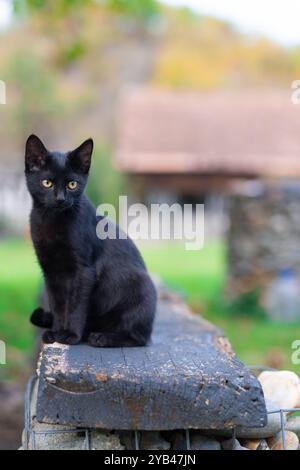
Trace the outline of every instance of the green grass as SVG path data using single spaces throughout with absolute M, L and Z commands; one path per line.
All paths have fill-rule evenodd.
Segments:
M 175 243 L 170 244 L 148 245 L 139 246 L 143 255 L 147 265 L 151 271 L 160 275 L 168 284 L 172 288 L 182 291 L 187 297 L 191 301 L 196 299 L 205 301 L 214 298 L 221 290 L 224 282 L 226 270 L 225 263 L 225 252 L 223 244 L 213 243 L 207 244 L 202 251 L 191 251 L 185 250 L 183 246 Z
M 5 341 L 7 349 L 7 362 L 9 370 L 21 368 L 25 365 L 30 353 L 33 349 L 34 345 L 34 340 L 33 329 L 29 322 L 29 316 L 31 312 L 36 306 L 41 277 L 39 268 L 30 242 L 16 240 L 0 242 L 0 339 Z M 3 373 L 8 369 L 1 366 L 1 372 Z
M 277 324 L 270 322 L 256 306 L 251 297 L 240 303 L 232 304 L 228 302 L 222 292 L 226 276 L 226 253 L 223 244 L 209 242 L 201 251 L 186 251 L 183 246 L 175 244 L 145 244 L 140 247 L 149 269 L 160 276 L 171 288 L 182 292 L 194 311 L 199 312 L 206 318 L 221 327 L 230 339 L 239 357 L 248 364 L 267 364 L 294 370 L 299 373 L 300 367 L 291 363 L 291 342 L 300 338 L 300 324 L 296 325 Z M 7 343 L 7 358 L 9 367 L 4 369 L 14 372 L 23 367 L 34 348 L 34 331 L 29 322 L 29 315 L 36 306 L 41 283 L 40 271 L 30 242 L 17 240 L 0 242 L 0 338 Z M 4 372 L 1 365 L 0 372 Z

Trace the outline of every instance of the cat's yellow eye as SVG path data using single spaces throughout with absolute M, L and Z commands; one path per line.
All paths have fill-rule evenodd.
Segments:
M 42 181 L 43 188 L 44 187 L 48 189 L 49 189 L 53 186 L 53 182 L 51 180 L 45 179 L 43 180 Z
M 67 185 L 68 189 L 74 190 L 74 188 L 75 190 L 77 186 L 77 182 L 75 181 L 69 181 Z

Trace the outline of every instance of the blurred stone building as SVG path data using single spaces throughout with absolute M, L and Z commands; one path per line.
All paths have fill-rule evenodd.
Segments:
M 25 184 L 24 172 L 19 167 L 13 166 L 4 166 L 0 166 L 0 237 L 19 235 L 23 234 L 26 226 L 29 220 L 29 215 L 31 204 L 31 200 Z
M 211 238 L 211 223 L 214 219 L 215 235 L 226 236 L 228 243 L 228 286 L 233 295 L 262 286 L 275 276 L 280 269 L 292 266 L 300 275 L 300 107 L 292 105 L 289 92 L 271 91 L 212 92 L 202 93 L 165 91 L 148 88 L 132 88 L 124 91 L 120 103 L 120 113 L 115 161 L 117 168 L 126 173 L 130 183 L 132 197 L 147 202 L 204 202 L 206 214 L 206 238 Z

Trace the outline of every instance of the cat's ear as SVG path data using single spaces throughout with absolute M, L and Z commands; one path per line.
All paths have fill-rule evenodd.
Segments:
M 91 138 L 82 143 L 79 147 L 69 153 L 68 157 L 71 164 L 74 169 L 83 173 L 87 174 L 89 171 L 93 149 L 94 144 Z
M 48 151 L 42 142 L 38 137 L 34 135 L 30 135 L 27 140 L 25 150 L 25 167 L 27 171 L 39 171 L 45 166 L 48 153 Z

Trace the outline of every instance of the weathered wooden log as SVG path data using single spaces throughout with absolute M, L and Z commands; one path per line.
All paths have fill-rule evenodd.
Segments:
M 86 345 L 66 346 L 58 344 L 44 346 L 40 357 L 37 409 L 37 420 L 41 422 L 82 427 L 122 430 L 144 430 L 199 429 L 228 429 L 239 425 L 253 427 L 265 426 L 266 420 L 266 411 L 262 390 L 254 375 L 238 360 L 232 349 L 230 344 L 221 331 L 197 315 L 190 312 L 183 303 L 164 299 L 159 302 L 152 342 L 149 346 L 136 348 L 95 349 Z

